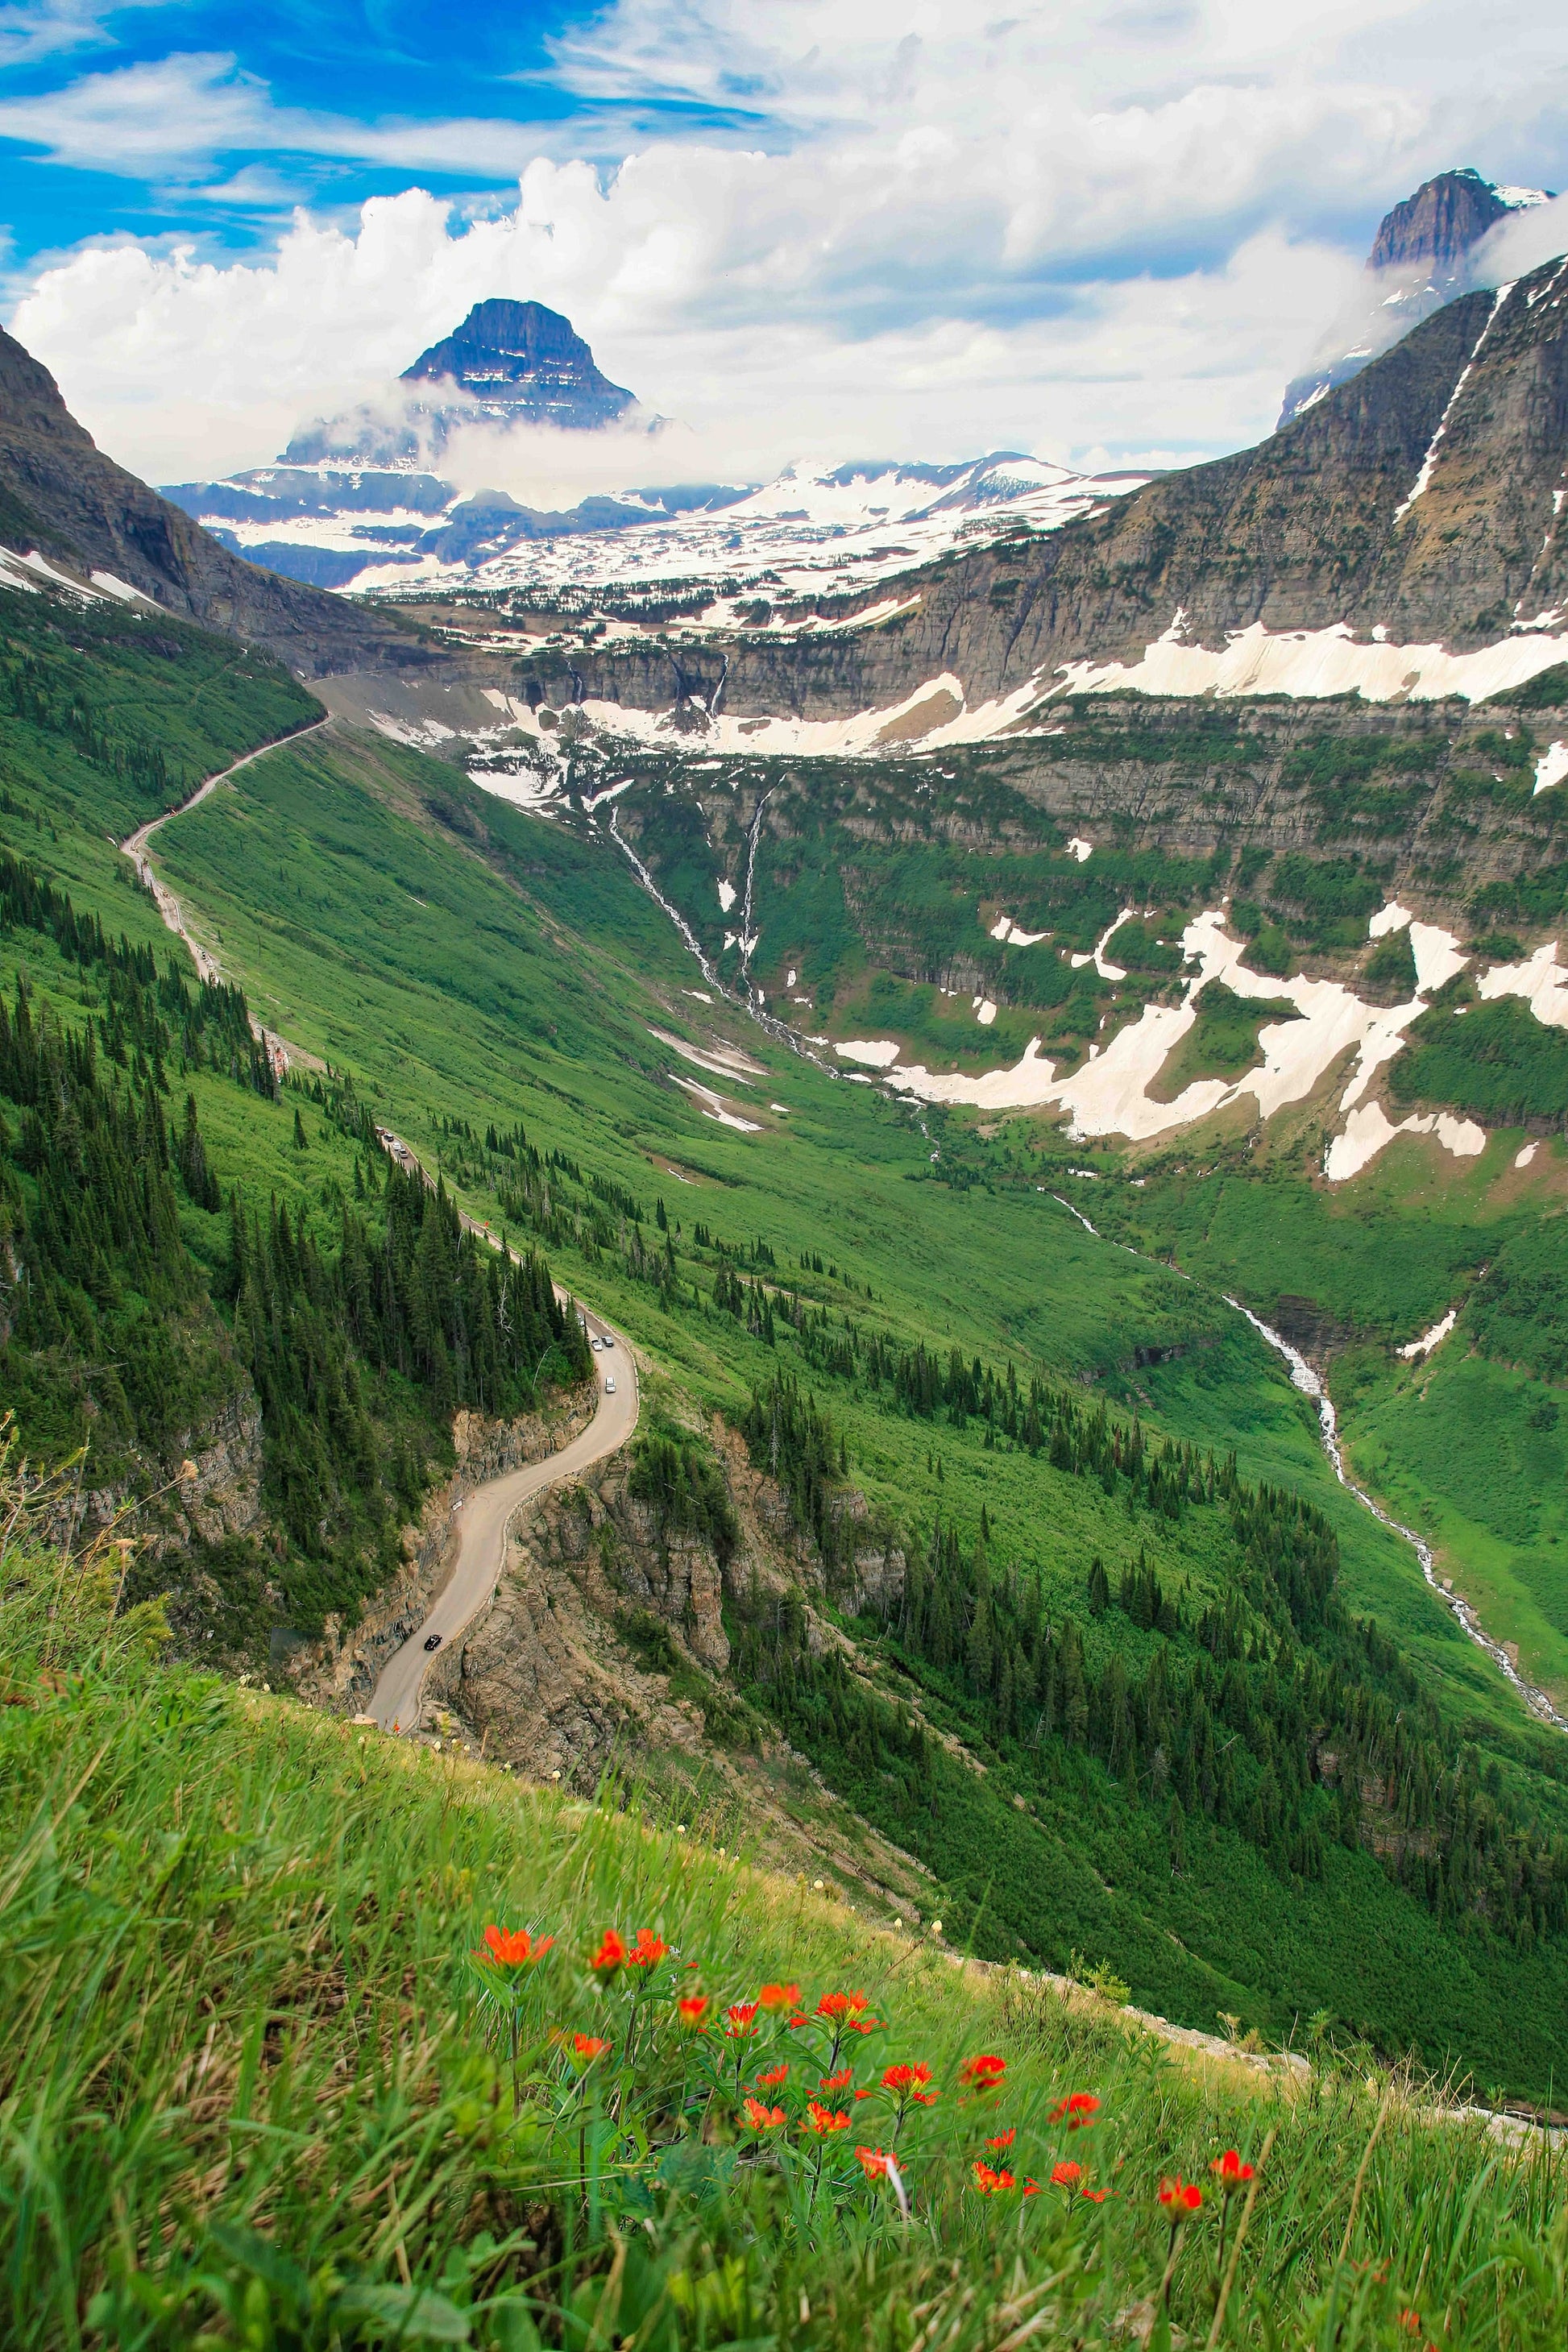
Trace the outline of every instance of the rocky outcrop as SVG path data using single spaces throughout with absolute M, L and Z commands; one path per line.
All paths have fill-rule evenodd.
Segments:
M 723 1602 L 782 1595 L 794 1586 L 807 1595 L 807 1635 L 817 1649 L 843 1638 L 810 1600 L 826 1596 L 822 1559 L 814 1539 L 798 1530 L 783 1490 L 751 1465 L 743 1442 L 718 1418 L 710 1429 L 735 1515 L 739 1538 L 723 1561 L 705 1538 L 661 1527 L 654 1510 L 630 1493 L 629 1465 L 622 1455 L 544 1495 L 513 1524 L 506 1568 L 490 1606 L 437 1663 L 429 1687 L 469 1725 L 489 1755 L 538 1780 L 560 1779 L 587 1794 L 612 1763 L 634 1769 L 676 1754 L 693 1764 L 732 1739 L 744 1713 L 724 1684 L 731 1655 Z M 851 1492 L 837 1498 L 841 1513 L 865 1533 L 836 1597 L 852 1610 L 873 1597 L 892 1599 L 902 1584 L 904 1555 L 878 1538 L 863 1497 Z
M 368 614 L 319 591 L 283 580 L 237 558 L 179 509 L 105 456 L 69 412 L 49 372 L 10 336 L 0 330 L 0 541 L 23 552 L 36 550 L 88 577 L 96 570 L 112 574 L 170 610 L 206 627 L 266 646 L 302 675 L 425 657 L 415 635 L 384 614 Z
M 212 1424 L 197 1437 L 188 1436 L 185 1443 L 192 1473 L 178 1479 L 173 1498 L 190 1537 L 210 1545 L 226 1538 L 249 1533 L 260 1517 L 263 1458 L 261 1411 L 248 1379 Z

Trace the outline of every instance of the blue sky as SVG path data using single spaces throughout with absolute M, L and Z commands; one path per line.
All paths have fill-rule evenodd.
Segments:
M 958 0 L 605 0 L 605 4 L 263 6 L 0 0 L 0 189 L 8 320 L 54 368 L 73 404 L 114 453 L 163 480 L 268 457 L 300 416 L 370 395 L 484 293 L 533 294 L 572 315 L 610 374 L 688 425 L 717 466 L 754 474 L 792 454 L 954 455 L 1018 445 L 1076 462 L 1171 461 L 1252 439 L 1270 425 L 1280 385 L 1348 295 L 1380 212 L 1433 170 L 1470 162 L 1495 178 L 1562 187 L 1568 179 L 1568 19 L 1543 0 L 1067 0 L 987 16 Z

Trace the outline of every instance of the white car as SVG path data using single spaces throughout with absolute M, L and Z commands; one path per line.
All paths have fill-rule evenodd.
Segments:
M 612 1395 L 616 1393 L 616 1386 L 615 1377 L 611 1375 L 606 1377 L 605 1383 L 605 1391 L 606 1395 Z
M 613 1349 L 615 1343 L 613 1336 L 607 1333 L 603 1336 L 602 1345 L 605 1350 Z
M 591 1347 L 594 1351 L 599 1351 L 605 1344 L 599 1337 L 594 1337 L 591 1341 Z

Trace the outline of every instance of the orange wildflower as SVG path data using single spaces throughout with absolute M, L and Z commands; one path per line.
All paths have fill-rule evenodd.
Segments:
M 573 2038 L 574 2052 L 577 2060 L 585 2065 L 589 2064 L 610 2050 L 611 2042 L 606 2039 L 577 2032 Z
M 1005 2060 L 994 2053 L 985 2053 L 966 2059 L 960 2068 L 960 2079 L 968 2088 L 984 2091 L 995 2088 L 1001 2082 L 1005 2073 Z
M 529 1930 L 508 1931 L 493 1924 L 483 1929 L 483 1941 L 489 1951 L 476 1954 L 477 1958 L 487 1959 L 501 1969 L 517 1969 L 536 1964 L 552 1946 L 555 1940 L 553 1937 L 532 1939 Z
M 1231 2148 L 1212 2162 L 1210 2168 L 1216 2176 L 1223 2188 L 1228 2190 L 1255 2178 L 1255 2168 L 1251 2163 L 1243 2161 L 1236 2149 Z
M 808 2120 L 802 2127 L 822 2137 L 848 2127 L 850 2118 L 847 2111 L 832 2111 L 816 2099 L 808 2102 Z
M 880 2147 L 857 2147 L 856 2153 L 868 2181 L 886 2178 L 895 2159 L 891 2152 L 885 2152 Z
M 757 2088 L 775 2087 L 786 2081 L 789 2072 L 788 2062 L 782 2062 L 756 2077 Z
M 1013 2189 L 1016 2185 L 1015 2177 L 1009 2170 L 994 2168 L 982 2161 L 976 2161 L 973 2168 L 973 2183 L 982 2194 L 991 2195 Z
M 1076 2130 L 1091 2125 L 1102 2104 L 1097 2096 L 1085 2094 L 1073 2094 L 1060 2101 L 1051 2112 L 1049 2119 L 1053 2124 L 1067 2119 L 1068 2130 Z
M 774 2011 L 797 2008 L 799 2000 L 799 1987 L 795 1984 L 767 1983 L 761 1988 L 758 1997 L 759 2005 L 766 2011 Z
M 682 2020 L 689 2024 L 696 2024 L 702 2019 L 708 2006 L 707 1997 L 698 1994 L 679 1997 L 677 2003 L 678 2011 Z
M 819 2078 L 819 2088 L 825 2091 L 840 2091 L 849 2087 L 853 2080 L 853 2070 L 847 2066 L 830 2075 Z
M 1158 2193 L 1160 2203 L 1178 2216 L 1183 2212 L 1194 2212 L 1202 2207 L 1203 2192 L 1197 2184 L 1185 2182 L 1180 2179 L 1161 2179 Z
M 1012 2146 L 1016 2138 L 1016 2127 L 1012 2127 L 1000 2134 L 986 2140 L 986 2147 L 994 2152 L 1004 2151 Z
M 625 1953 L 626 1964 L 637 1969 L 653 1968 L 668 1955 L 670 1948 L 653 1930 L 645 1928 L 638 1931 L 631 1948 Z
M 606 1979 L 612 1978 L 625 1963 L 626 1957 L 626 1948 L 617 1932 L 611 1928 L 605 1930 L 599 1947 L 588 1964 L 594 1972 Z
M 1069 2188 L 1076 2185 L 1081 2179 L 1083 2167 L 1074 2160 L 1062 2160 L 1054 2166 L 1051 2175 L 1051 2185 Z
M 749 2095 L 744 2102 L 746 2116 L 753 2130 L 760 2131 L 783 2127 L 787 2120 L 783 2106 L 771 2107 Z
M 741 2038 L 753 2032 L 757 2003 L 734 2003 L 726 2009 L 726 2032 L 731 2038 Z

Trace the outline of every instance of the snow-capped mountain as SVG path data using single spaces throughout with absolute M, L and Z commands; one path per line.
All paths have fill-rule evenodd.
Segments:
M 559 509 L 527 505 L 502 490 L 464 494 L 428 467 L 301 458 L 297 442 L 279 464 L 212 483 L 175 485 L 164 493 L 237 553 L 287 576 L 323 586 L 390 595 L 464 588 L 541 590 L 707 590 L 715 603 L 752 610 L 757 602 L 847 593 L 948 551 L 1013 530 L 1050 530 L 1147 479 L 1135 474 L 1089 477 L 1016 451 L 939 466 L 869 460 L 825 467 L 791 467 L 768 485 L 636 486 Z
M 1369 283 L 1351 310 L 1328 331 L 1315 363 L 1288 385 L 1279 424 L 1283 426 L 1360 371 L 1431 313 L 1470 289 L 1469 256 L 1487 232 L 1513 213 L 1551 201 L 1552 192 L 1494 184 L 1468 167 L 1435 175 L 1384 217 L 1365 265 Z

